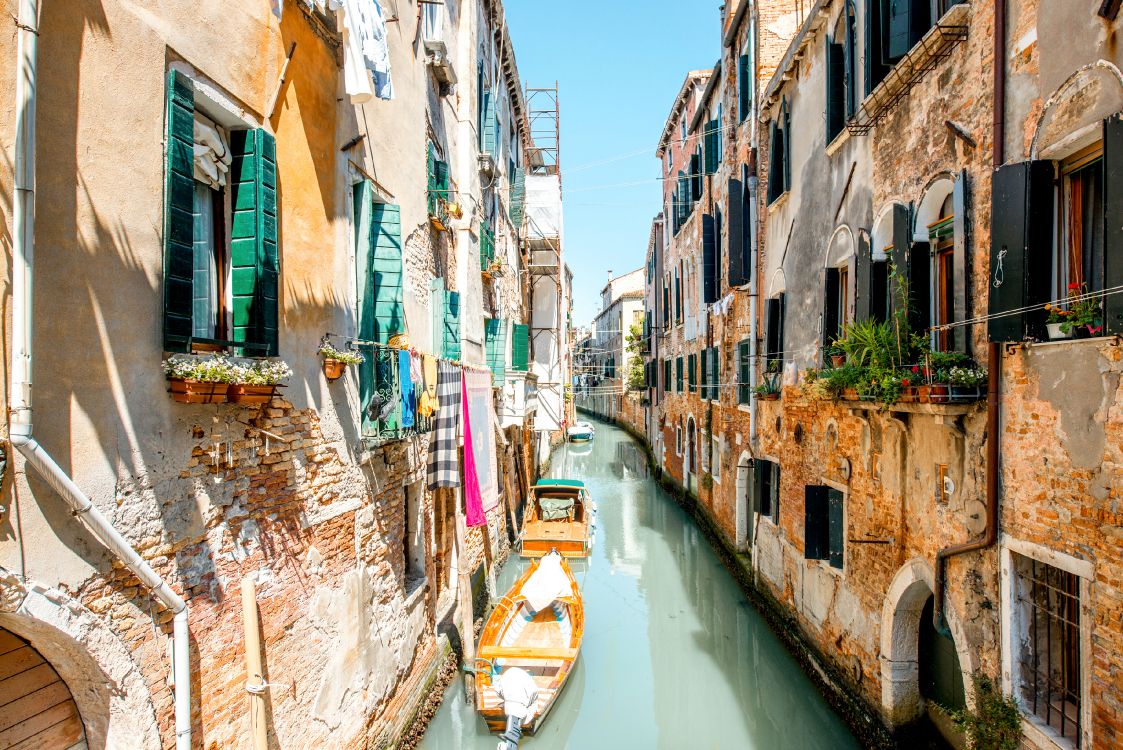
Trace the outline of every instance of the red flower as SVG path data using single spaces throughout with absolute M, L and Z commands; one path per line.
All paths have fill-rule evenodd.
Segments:
M 914 374 L 919 373 L 919 366 L 914 365 L 911 369 L 911 370 Z
M 907 378 L 902 378 L 901 382 L 902 386 L 907 387 L 910 385 L 910 380 Z
M 1071 290 L 1079 289 L 1080 288 L 1080 284 L 1075 282 L 1069 284 L 1067 288 Z

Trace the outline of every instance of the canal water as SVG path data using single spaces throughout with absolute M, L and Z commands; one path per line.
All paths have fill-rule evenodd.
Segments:
M 693 522 L 649 475 L 640 445 L 620 429 L 600 423 L 593 444 L 562 446 L 553 456 L 551 475 L 585 480 L 598 505 L 597 538 L 592 557 L 585 569 L 574 568 L 585 598 L 586 628 L 580 660 L 539 734 L 524 738 L 520 746 L 529 750 L 635 748 L 846 750 L 860 746 L 742 593 Z M 454 680 L 420 745 L 423 750 L 495 750 L 497 743 L 464 697 L 462 680 Z M 526 564 L 514 553 L 498 578 L 501 591 L 510 586 Z

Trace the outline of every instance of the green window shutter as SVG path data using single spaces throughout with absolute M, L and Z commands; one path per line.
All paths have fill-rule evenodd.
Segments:
M 495 239 L 494 232 L 484 220 L 480 226 L 479 246 L 480 248 L 480 265 L 482 272 L 490 268 L 495 258 Z
M 506 334 L 507 322 L 500 319 L 485 319 L 485 343 L 487 363 L 493 374 L 493 385 L 502 386 L 506 375 Z
M 805 490 L 804 558 L 811 560 L 823 560 L 829 558 L 829 503 L 827 487 L 816 485 L 806 485 Z
M 528 371 L 529 359 L 529 326 L 524 324 L 512 324 L 512 343 L 511 370 L 523 372 Z
M 707 121 L 705 128 L 705 135 L 704 139 L 705 147 L 705 174 L 709 175 L 714 174 L 717 170 L 720 159 L 720 152 L 721 134 L 719 128 L 719 120 L 716 119 Z
M 748 341 L 743 341 L 738 344 L 737 351 L 738 381 L 738 403 L 743 404 L 749 404 L 751 399 L 750 388 L 750 369 L 751 365 L 750 356 L 750 347 Z
M 274 136 L 261 129 L 231 132 L 232 174 L 231 281 L 232 313 L 232 341 L 261 345 L 246 348 L 247 353 L 271 356 L 278 355 L 278 296 L 279 284 L 276 144 Z
M 683 356 L 676 357 L 676 390 L 679 394 L 683 392 Z
M 460 292 L 445 291 L 443 338 L 442 349 L 444 358 L 454 361 L 460 361 L 461 355 Z
M 693 393 L 697 391 L 697 355 L 691 353 L 688 357 L 688 386 L 689 392 Z
M 509 217 L 517 232 L 522 225 L 525 211 L 526 181 L 525 171 L 522 167 L 514 169 L 511 185 L 510 196 Z
M 375 299 L 372 269 L 373 198 L 374 190 L 372 182 L 365 180 L 353 186 L 353 198 L 355 222 L 355 246 L 357 294 L 356 305 L 357 335 L 360 340 L 370 341 L 375 337 Z M 375 366 L 374 350 L 368 348 L 363 350 L 365 360 L 358 366 L 362 433 L 368 436 L 374 428 L 374 421 L 370 415 L 374 388 Z
M 170 352 L 186 352 L 192 331 L 193 285 L 193 145 L 194 103 L 192 82 L 185 75 L 173 70 L 167 74 L 164 209 L 164 283 L 163 348 Z
M 371 249 L 370 254 L 374 296 L 374 340 L 383 344 L 388 343 L 391 336 L 405 332 L 403 297 L 403 279 L 400 218 L 400 206 L 388 204 L 374 204 L 372 214 Z
M 672 381 L 671 376 L 672 366 L 672 362 L 670 358 L 663 360 L 663 388 L 664 392 L 672 392 Z
M 493 156 L 497 153 L 498 137 L 498 123 L 495 108 L 496 96 L 493 91 L 486 91 L 483 100 L 484 105 L 481 114 L 482 143 L 481 148 L 482 152 Z
M 833 488 L 827 488 L 828 504 L 828 556 L 830 566 L 839 569 L 843 569 L 844 557 L 845 526 L 844 509 L 844 497 L 842 492 Z
M 749 64 L 750 57 L 746 54 L 741 54 L 738 59 L 738 117 L 741 122 L 747 119 L 751 108 L 751 72 Z
M 710 348 L 710 355 L 711 359 L 710 366 L 711 390 L 711 400 L 720 400 L 721 396 L 720 383 L 720 375 L 719 348 L 715 346 Z
M 703 349 L 701 353 L 700 376 L 700 396 L 703 401 L 710 399 L 709 386 L 709 349 Z

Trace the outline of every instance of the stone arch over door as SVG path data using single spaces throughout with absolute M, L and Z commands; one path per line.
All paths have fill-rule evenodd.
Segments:
M 88 746 L 79 711 L 68 686 L 48 660 L 27 641 L 6 628 L 0 627 L 0 683 L 4 688 L 4 705 L 0 717 L 0 747 L 76 748 Z
M 881 654 L 882 712 L 892 726 L 905 724 L 919 717 L 922 707 L 919 680 L 919 635 L 922 613 L 934 590 L 934 574 L 929 564 L 921 558 L 914 558 L 899 569 L 886 594 L 883 606 L 880 636 Z M 945 609 L 947 621 L 956 649 L 967 706 L 974 707 L 974 698 L 971 678 L 975 665 L 962 625 L 953 605 L 949 601 Z

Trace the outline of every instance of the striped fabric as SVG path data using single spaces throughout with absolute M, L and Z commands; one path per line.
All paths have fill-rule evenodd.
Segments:
M 427 479 L 428 489 L 455 487 L 460 486 L 457 436 L 461 411 L 462 385 L 462 377 L 460 368 L 450 362 L 440 361 L 438 371 L 437 395 L 439 407 L 436 415 L 435 426 L 430 441 Z

